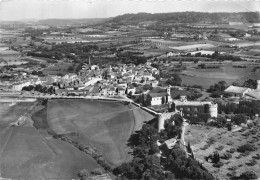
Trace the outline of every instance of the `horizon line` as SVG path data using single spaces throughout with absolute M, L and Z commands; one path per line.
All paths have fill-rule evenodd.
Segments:
M 229 14 L 234 13 L 260 13 L 260 11 L 254 11 L 248 12 L 248 11 L 226 12 L 213 12 L 195 11 L 175 11 L 173 12 L 169 12 L 155 13 L 145 12 L 131 13 L 127 13 L 114 16 L 110 17 L 97 17 L 89 18 L 85 17 L 79 18 L 54 18 L 56 17 L 50 18 L 39 19 L 35 18 L 28 18 L 13 20 L 0 20 L 0 22 L 14 22 L 29 21 L 33 21 L 50 20 L 72 20 L 89 19 L 105 19 L 114 18 L 118 16 L 128 15 L 131 14 L 135 15 L 136 14 L 143 14 L 141 13 L 148 14 L 160 14 L 177 13 L 187 12 L 204 13 L 208 13 L 212 14 L 217 13 L 215 14 L 221 13 L 225 13 Z

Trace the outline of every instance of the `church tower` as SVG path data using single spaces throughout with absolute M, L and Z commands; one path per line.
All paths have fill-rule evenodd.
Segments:
M 255 89 L 260 90 L 260 80 L 257 80 L 257 88 Z
M 91 63 L 90 56 L 89 57 L 89 65 L 91 68 Z
M 171 93 L 171 87 L 169 85 L 167 88 L 168 102 L 172 102 Z

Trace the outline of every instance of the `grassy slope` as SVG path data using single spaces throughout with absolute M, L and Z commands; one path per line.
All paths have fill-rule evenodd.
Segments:
M 2 177 L 11 178 L 37 179 L 42 178 L 64 178 L 69 179 L 76 178 L 79 171 L 85 168 L 91 170 L 100 167 L 93 159 L 69 144 L 60 140 L 50 139 L 46 139 L 44 135 L 42 135 L 33 127 L 29 126 L 13 127 L 9 127 L 0 124 L 0 171 Z M 1 111 L 0 118 L 10 122 L 14 118 L 25 112 L 28 107 L 23 103 L 19 103 L 14 106 L 8 106 L 8 104 L 2 105 L 0 107 Z
M 79 100 L 56 100 L 48 102 L 48 120 L 51 127 L 55 132 L 60 134 L 72 132 L 78 132 L 86 137 L 86 141 L 99 149 L 104 155 L 110 164 L 118 165 L 125 161 L 130 159 L 126 145 L 128 139 L 132 132 L 141 128 L 143 123 L 154 118 L 155 117 L 133 105 L 126 106 L 120 103 L 101 101 Z
M 138 107 L 134 105 L 130 104 L 130 108 L 133 110 L 133 114 L 135 119 L 135 122 L 134 131 L 140 130 L 145 122 L 147 122 L 153 119 L 154 118 L 155 118 L 154 116 Z
M 73 132 L 77 132 L 85 136 L 87 141 L 91 144 L 98 148 L 104 155 L 109 162 L 114 165 L 117 165 L 121 163 L 126 159 L 128 159 L 128 155 L 125 150 L 127 141 L 129 137 L 132 132 L 134 123 L 134 118 L 131 109 L 127 106 L 123 105 L 119 103 L 111 102 L 80 100 L 57 100 L 53 101 L 49 101 L 48 106 L 48 120 L 50 125 L 52 129 L 61 134 L 66 133 Z
M 25 114 L 25 113 L 33 104 L 33 102 L 18 102 L 17 104 L 13 106 L 10 106 L 8 105 L 12 103 L 1 103 L 0 108 L 0 125 L 9 123 L 8 124 L 17 120 L 20 116 Z

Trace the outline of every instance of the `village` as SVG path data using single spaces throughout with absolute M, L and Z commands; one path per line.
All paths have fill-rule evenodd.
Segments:
M 119 15 L 113 18 L 87 19 L 50 19 L 19 22 L 1 22 L 0 37 L 0 137 L 0 177 L 17 179 L 54 178 L 83 179 L 174 179 L 255 179 L 260 176 L 259 171 L 260 156 L 259 152 L 260 74 L 260 33 L 259 14 L 255 12 L 227 13 L 216 13 L 192 12 L 181 12 L 157 14 L 143 13 Z

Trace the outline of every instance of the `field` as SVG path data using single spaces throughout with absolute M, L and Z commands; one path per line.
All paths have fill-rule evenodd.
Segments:
M 203 43 L 205 44 L 197 44 L 187 45 L 175 47 L 171 47 L 171 48 L 179 50 L 186 50 L 200 48 L 207 48 L 205 49 L 210 48 L 214 47 L 215 46 L 211 44 L 207 44 Z
M 113 165 L 118 165 L 131 158 L 126 149 L 127 141 L 132 132 L 140 127 L 142 123 L 138 120 L 145 121 L 154 118 L 150 114 L 140 111 L 137 107 L 130 105 L 125 105 L 121 103 L 102 101 L 80 100 L 52 100 L 48 102 L 47 118 L 50 126 L 57 134 L 64 134 L 74 132 L 79 133 L 85 137 L 89 144 L 97 148 L 104 156 L 109 163 Z
M 43 71 L 44 74 L 46 75 L 50 74 L 51 75 L 55 75 L 60 74 L 64 75 L 68 73 L 68 69 L 71 67 L 73 67 L 73 70 L 74 72 L 77 67 L 78 66 L 73 63 L 68 63 L 60 62 L 62 63 L 55 64 L 55 66 L 45 68 Z
M 230 84 L 236 80 L 247 75 L 251 72 L 254 67 L 254 66 L 249 65 L 245 65 L 248 67 L 244 68 L 233 68 L 231 64 L 226 65 L 219 67 L 221 68 L 215 69 L 189 69 L 182 71 L 183 76 L 181 74 L 182 82 L 183 84 L 188 85 L 200 85 L 205 88 L 209 88 L 209 86 L 220 81 L 225 81 Z
M 25 114 L 26 110 L 27 110 L 34 104 L 31 102 L 18 102 L 17 104 L 13 106 L 10 106 L 8 105 L 12 103 L 1 102 L 0 109 L 0 126 L 2 125 L 6 125 L 17 120 L 20 116 Z
M 185 141 L 190 143 L 196 159 L 202 163 L 214 176 L 220 179 L 224 179 L 228 178 L 228 174 L 239 176 L 242 173 L 249 170 L 254 170 L 260 177 L 260 165 L 259 167 L 260 160 L 255 158 L 254 158 L 259 151 L 260 145 L 259 141 L 260 137 L 259 131 L 259 127 L 254 127 L 250 129 L 243 129 L 235 132 L 231 132 L 221 128 L 208 127 L 197 125 L 191 125 L 187 126 L 185 136 Z M 224 153 L 230 152 L 232 158 L 228 159 L 223 159 L 219 160 L 224 164 L 221 168 L 216 167 L 212 167 L 213 163 L 205 161 L 205 157 L 211 154 L 216 151 L 222 156 Z M 240 153 L 235 150 L 240 146 L 247 143 L 254 144 L 258 149 L 249 153 Z M 210 145 L 207 145 L 210 138 L 214 142 Z M 252 160 L 255 160 L 255 164 L 251 164 Z M 234 152 L 229 151 L 232 148 L 234 148 Z
M 57 139 L 54 139 L 50 136 L 36 129 L 28 123 L 29 124 L 18 127 L 9 127 L 8 124 L 16 120 L 19 116 L 24 114 L 33 103 L 18 103 L 13 106 L 9 106 L 10 103 L 1 103 L 0 108 L 1 112 L 0 117 L 0 177 L 16 179 L 69 179 L 76 178 L 79 171 L 85 168 L 86 169 L 92 170 L 100 167 L 93 158 L 85 154 L 67 143 Z
M 17 65 L 26 64 L 29 62 L 22 60 L 24 59 L 16 58 L 10 57 L 12 58 L 6 58 L 6 60 L 4 60 L 0 61 L 0 66 L 13 65 Z M 1 60 L 1 56 L 0 58 Z
M 260 44 L 259 40 L 258 42 L 250 42 L 240 43 L 236 43 L 234 44 L 240 47 L 243 47 L 256 46 L 260 45 Z

